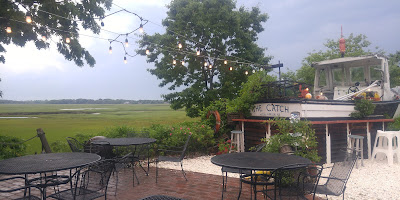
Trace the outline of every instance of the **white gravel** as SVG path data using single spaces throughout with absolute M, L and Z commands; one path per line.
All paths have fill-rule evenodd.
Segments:
M 387 162 L 379 161 L 364 160 L 364 168 L 359 163 L 358 170 L 355 166 L 347 184 L 347 188 L 345 194 L 345 199 L 352 200 L 393 200 L 400 199 L 400 165 L 397 161 L 390 167 Z M 203 156 L 190 159 L 185 159 L 183 162 L 184 171 L 188 171 L 204 173 L 216 175 L 221 175 L 221 167 L 212 164 L 210 160 L 213 156 Z M 163 162 L 159 163 L 159 167 L 180 170 L 180 166 L 179 163 L 173 163 Z M 337 197 L 333 196 L 328 196 L 329 199 L 337 200 L 342 199 L 342 196 Z M 228 173 L 228 176 L 237 177 L 237 174 Z M 323 175 L 329 175 L 329 171 L 324 170 Z M 319 183 L 322 184 L 323 180 Z

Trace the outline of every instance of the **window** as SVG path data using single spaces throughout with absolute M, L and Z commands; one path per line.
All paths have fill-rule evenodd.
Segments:
M 361 82 L 360 83 L 365 81 L 364 76 L 364 67 L 352 67 L 354 68 L 350 68 L 350 74 L 351 80 L 353 83 L 357 82 Z

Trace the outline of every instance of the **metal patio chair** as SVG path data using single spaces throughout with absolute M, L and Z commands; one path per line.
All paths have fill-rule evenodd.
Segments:
M 84 152 L 85 146 L 85 145 L 74 138 L 70 137 L 66 137 L 67 142 L 72 152 Z
M 182 162 L 184 158 L 190 138 L 191 138 L 191 134 L 189 134 L 186 141 L 184 146 L 182 147 L 168 147 L 174 149 L 160 149 L 157 151 L 161 151 L 165 153 L 170 153 L 179 154 L 179 156 L 159 156 L 156 160 L 156 184 L 158 180 L 158 163 L 162 161 L 173 162 L 179 162 L 181 166 L 181 170 L 184 177 L 187 182 L 186 174 L 183 168 Z
M 245 174 L 249 174 L 252 172 L 249 170 L 241 170 L 233 168 L 227 167 L 223 167 L 221 168 L 223 179 L 223 190 L 226 191 L 227 177 L 228 172 L 230 173 Z M 266 145 L 266 143 L 261 143 L 251 148 L 250 152 L 258 152 L 262 151 L 262 150 Z M 225 176 L 224 175 L 225 172 Z M 223 178 L 225 177 L 225 179 Z
M 94 164 L 90 165 L 88 169 L 82 173 L 82 176 L 77 176 L 75 181 L 75 185 L 69 189 L 61 191 L 55 190 L 56 192 L 48 196 L 55 199 L 64 200 L 87 200 L 96 199 L 100 197 L 104 196 L 105 200 L 107 197 L 107 193 L 108 183 L 112 172 L 114 168 L 114 161 L 110 160 L 102 160 Z
M 332 195 L 337 196 L 343 195 L 343 200 L 344 200 L 344 196 L 347 182 L 350 176 L 355 164 L 357 160 L 357 156 L 356 152 L 352 151 L 353 152 L 346 152 L 345 160 L 341 162 L 337 162 L 330 168 L 332 168 L 330 173 L 328 177 L 321 176 L 321 179 L 327 179 L 326 183 L 322 185 L 317 185 L 313 199 L 314 197 L 315 199 L 315 194 L 325 194 L 326 199 L 328 195 Z

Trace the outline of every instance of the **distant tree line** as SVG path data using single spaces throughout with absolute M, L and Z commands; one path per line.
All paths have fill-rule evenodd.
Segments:
M 60 100 L 31 100 L 25 101 L 5 100 L 0 100 L 0 104 L 162 104 L 166 103 L 165 101 L 161 100 L 134 100 L 114 99 L 100 99 L 96 100 L 90 99 L 62 99 Z

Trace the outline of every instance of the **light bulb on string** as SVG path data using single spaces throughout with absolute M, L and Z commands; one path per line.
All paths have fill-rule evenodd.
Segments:
M 232 65 L 229 69 L 231 72 L 233 69 Z
M 31 12 L 27 12 L 26 17 L 26 21 L 27 23 L 31 23 L 32 21 L 32 17 L 30 13 Z
M 254 73 L 255 73 L 255 70 L 251 71 Z
M 101 26 L 104 27 L 104 23 L 105 22 L 101 21 Z
M 128 39 L 126 37 L 125 42 L 125 46 L 128 47 L 129 47 Z
M 125 55 L 124 58 L 124 64 L 127 64 L 127 59 Z
M 44 35 L 42 35 L 42 39 L 41 37 L 42 41 L 46 42 L 47 40 L 46 36 Z
M 109 50 L 109 54 L 112 54 L 112 48 L 110 44 Z
M 201 55 L 200 54 L 200 50 L 198 49 L 196 53 L 197 56 Z
M 150 55 L 150 52 L 147 48 L 146 51 L 146 55 Z
M 10 26 L 7 26 L 6 29 L 7 34 L 8 33 L 12 33 L 12 30 Z
M 172 65 L 176 65 L 176 60 L 174 58 L 172 63 L 174 64 Z
M 181 64 L 184 65 L 185 63 L 184 59 L 183 61 L 182 59 Z
M 246 69 L 245 74 L 246 75 L 248 75 L 248 71 Z
M 141 33 L 143 33 L 144 32 L 143 25 L 144 24 L 140 24 L 139 31 Z
M 65 40 L 65 42 L 69 44 L 70 42 L 70 38 L 68 36 Z
M 182 44 L 180 42 L 178 45 L 179 50 L 180 49 L 182 48 Z
M 212 69 L 212 65 L 210 63 L 209 68 L 210 69 Z
M 207 67 L 208 65 L 207 61 L 206 63 L 205 61 L 204 66 Z
M 226 60 L 224 60 L 224 64 L 227 65 L 228 61 Z

